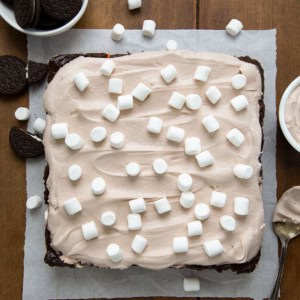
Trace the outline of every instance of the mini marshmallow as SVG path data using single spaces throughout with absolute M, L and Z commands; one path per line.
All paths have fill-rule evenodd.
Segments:
M 121 261 L 123 258 L 123 252 L 119 245 L 114 243 L 112 243 L 107 247 L 106 252 L 109 257 L 111 260 L 112 261 L 116 263 Z
M 101 214 L 101 218 L 100 219 L 102 224 L 105 226 L 109 227 L 114 225 L 116 221 L 116 214 L 114 212 L 110 211 L 106 211 Z
M 213 115 L 208 115 L 202 119 L 202 124 L 205 126 L 206 130 L 210 133 L 212 133 L 216 131 L 220 128 L 220 125 Z
M 143 29 L 142 27 L 143 33 L 144 36 L 148 36 L 150 37 L 154 36 L 155 32 L 156 24 L 153 20 L 144 20 L 143 25 Z
M 148 120 L 147 130 L 152 133 L 157 134 L 159 134 L 161 132 L 163 125 L 163 120 L 157 117 L 150 117 L 149 122 Z
M 220 218 L 220 224 L 223 229 L 230 232 L 234 231 L 236 228 L 236 222 L 234 218 L 230 216 L 226 215 L 225 215 Z
M 203 227 L 201 221 L 193 221 L 188 223 L 188 237 L 192 237 L 201 235 L 203 232 Z
M 194 79 L 200 81 L 205 82 L 207 81 L 209 77 L 211 72 L 211 68 L 210 67 L 202 66 L 198 66 L 196 71 L 194 75 Z
M 220 99 L 222 95 L 219 89 L 215 86 L 213 86 L 209 87 L 206 91 L 206 96 L 212 104 L 216 104 Z
M 131 247 L 134 252 L 138 254 L 141 254 L 144 250 L 147 245 L 148 244 L 147 239 L 140 235 L 136 235 L 133 240 Z
M 111 134 L 110 139 L 110 144 L 112 148 L 119 149 L 123 147 L 125 142 L 125 138 L 123 133 L 119 132 L 113 132 L 115 133 Z
M 113 60 L 109 59 L 107 59 L 102 65 L 100 69 L 100 72 L 105 76 L 110 76 L 115 68 L 116 68 L 116 66 Z
M 177 42 L 174 40 L 169 40 L 166 45 L 167 50 L 171 51 L 172 50 L 176 50 L 178 45 L 177 46 Z
M 107 132 L 105 128 L 103 127 L 97 127 L 93 128 L 90 132 L 90 138 L 93 142 L 98 143 L 96 142 L 101 142 L 106 138 L 107 134 Z
M 163 214 L 168 212 L 171 211 L 171 207 L 169 202 L 167 198 L 165 197 L 164 197 L 160 199 L 155 201 L 154 204 L 156 209 L 158 213 L 159 214 Z
M 168 168 L 168 166 L 165 160 L 158 158 L 160 159 L 155 159 L 152 164 L 153 169 L 156 174 L 161 175 L 167 172 Z
M 217 207 L 221 208 L 225 206 L 227 198 L 227 195 L 224 193 L 213 191 L 211 195 L 210 202 L 211 205 Z
M 65 210 L 67 213 L 67 214 L 71 216 L 81 211 L 82 211 L 82 207 L 80 203 L 76 197 L 74 197 L 70 199 L 66 201 L 65 201 L 63 205 Z
M 41 197 L 40 197 L 36 195 L 29 197 L 26 202 L 26 207 L 31 210 L 36 208 L 41 207 L 43 201 L 42 201 Z
M 126 95 L 122 96 L 119 96 L 117 102 L 117 106 L 119 110 L 123 110 L 132 109 L 133 107 L 133 99 L 132 95 Z
M 183 173 L 179 175 L 177 179 L 177 186 L 180 191 L 185 192 L 189 190 L 192 186 L 193 181 L 192 177 L 188 174 L 187 173 Z
M 122 94 L 123 86 L 123 80 L 119 78 L 112 78 L 108 80 L 110 81 L 109 82 L 108 89 L 109 93 L 120 94 Z
M 46 224 L 47 224 L 49 213 L 48 214 L 48 209 L 46 209 L 44 213 L 44 219 Z
M 206 253 L 209 257 L 213 257 L 222 254 L 224 251 L 223 245 L 221 244 L 219 240 L 211 240 L 203 243 L 203 246 Z
M 75 181 L 79 179 L 82 175 L 82 170 L 80 166 L 76 164 L 71 165 L 68 169 L 68 176 L 71 181 Z
M 244 179 L 250 179 L 252 177 L 253 173 L 253 168 L 251 166 L 243 164 L 237 164 L 234 168 L 234 175 L 239 178 Z
M 173 249 L 174 253 L 184 253 L 188 252 L 189 246 L 187 237 L 175 237 L 173 240 Z
M 139 175 L 139 174 L 141 170 L 141 168 L 139 164 L 135 162 L 132 162 L 127 165 L 126 166 L 126 172 L 129 176 L 133 176 L 134 177 L 138 175 Z
M 185 134 L 185 130 L 181 128 L 173 126 L 171 126 L 168 128 L 167 135 L 167 139 L 172 141 L 177 142 L 179 143 L 183 141 Z
M 124 34 L 125 30 L 124 26 L 121 24 L 117 23 L 116 26 L 115 24 L 112 30 L 111 35 L 112 40 L 117 41 L 121 40 Z
M 234 213 L 240 216 L 244 216 L 248 215 L 249 211 L 249 199 L 245 197 L 235 197 L 234 200 Z
M 205 203 L 200 203 L 195 206 L 194 213 L 196 218 L 201 221 L 202 220 L 204 220 L 208 218 L 210 214 L 210 210 L 208 206 L 209 205 L 203 204 Z
M 226 27 L 226 29 L 227 33 L 233 36 L 235 36 L 242 30 L 243 26 L 243 25 L 240 21 L 236 19 L 232 19 L 228 24 Z
M 240 95 L 238 96 L 237 96 L 230 101 L 230 102 L 234 109 L 238 112 L 246 108 L 248 105 L 249 104 L 247 99 L 244 95 Z
M 241 131 L 236 128 L 232 128 L 227 134 L 227 138 L 234 146 L 239 147 L 244 143 L 244 136 L 241 132 Z
M 129 205 L 130 209 L 133 214 L 137 214 L 145 212 L 147 209 L 145 201 L 143 198 L 138 198 L 129 201 Z
M 175 67 L 172 65 L 170 64 L 164 68 L 160 71 L 161 76 L 162 76 L 166 83 L 169 83 L 174 80 L 177 76 L 177 71 Z
M 92 222 L 86 223 L 81 226 L 84 239 L 86 240 L 90 240 L 98 237 L 99 233 L 98 234 L 98 229 L 95 222 L 94 221 L 90 221 Z
M 133 90 L 131 94 L 132 94 L 133 97 L 141 101 L 143 101 L 149 96 L 152 91 L 151 89 L 144 84 L 143 83 L 139 83 Z
M 79 72 L 74 76 L 73 81 L 75 85 L 78 89 L 79 91 L 83 92 L 89 85 L 89 81 L 87 77 L 83 72 Z
M 34 121 L 33 126 L 33 130 L 37 133 L 41 135 L 43 135 L 44 131 L 46 127 L 46 121 L 40 118 L 38 118 Z
M 208 150 L 202 152 L 197 155 L 196 154 L 196 159 L 200 168 L 203 168 L 213 164 L 214 162 L 214 158 L 210 153 Z
M 129 10 L 133 10 L 141 7 L 142 3 L 142 1 L 140 0 L 128 0 L 128 6 Z
M 180 201 L 180 205 L 185 208 L 190 208 L 192 207 L 194 203 L 195 197 L 194 193 L 193 193 L 189 191 L 186 191 L 181 193 Z
M 142 227 L 141 216 L 138 214 L 128 214 L 127 219 L 128 229 L 133 231 L 136 230 L 140 230 Z
M 19 107 L 15 112 L 15 118 L 20 121 L 25 121 L 29 119 L 31 114 L 29 109 L 25 107 Z
M 193 292 L 200 291 L 200 282 L 198 278 L 184 278 L 183 285 L 185 293 L 186 292 Z
M 84 144 L 83 141 L 79 135 L 75 133 L 71 133 L 67 135 L 65 139 L 65 143 L 70 149 L 75 150 L 79 150 L 83 145 Z
M 53 139 L 61 139 L 66 138 L 66 137 L 69 133 L 68 128 L 68 124 L 66 123 L 54 123 L 56 124 L 52 124 L 51 128 L 51 132 Z
M 202 99 L 199 95 L 195 94 L 190 94 L 186 97 L 186 101 L 185 103 L 187 107 L 191 110 L 197 110 L 201 107 L 202 103 Z
M 104 179 L 100 177 L 95 177 L 97 178 L 93 179 L 91 187 L 92 187 L 92 191 L 94 195 L 100 195 L 104 193 L 106 189 L 106 183 Z
M 115 122 L 119 116 L 120 114 L 120 113 L 119 109 L 112 104 L 107 104 L 104 108 L 102 112 L 102 115 L 103 117 L 111 122 Z
M 186 155 L 196 155 L 200 153 L 201 151 L 201 143 L 199 138 L 195 137 L 193 137 L 185 139 L 185 151 Z
M 174 108 L 179 110 L 183 107 L 186 100 L 186 97 L 183 95 L 175 91 L 172 95 L 168 103 L 169 105 L 170 106 Z
M 236 74 L 238 75 L 233 76 L 231 82 L 232 86 L 234 89 L 238 89 L 238 90 L 243 88 L 247 83 L 247 77 L 246 79 L 245 75 L 241 74 Z

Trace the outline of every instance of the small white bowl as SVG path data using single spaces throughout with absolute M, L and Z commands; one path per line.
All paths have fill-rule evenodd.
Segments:
M 33 28 L 34 29 L 24 29 L 19 26 L 16 21 L 14 13 L 11 7 L 7 4 L 0 0 L 0 14 L 3 19 L 11 26 L 17 30 L 23 33 L 34 36 L 44 37 L 56 35 L 62 33 L 66 31 L 75 25 L 80 19 L 84 13 L 86 9 L 88 4 L 88 0 L 83 0 L 82 2 L 82 6 L 80 10 L 74 18 L 72 19 L 67 23 L 60 27 L 54 29 L 48 30 L 37 29 Z
M 287 127 L 285 120 L 285 113 L 286 103 L 291 94 L 300 84 L 300 76 L 299 76 L 292 82 L 290 84 L 285 91 L 281 99 L 279 109 L 279 120 L 281 129 L 285 137 L 292 147 L 299 152 L 300 152 L 300 145 L 293 137 L 290 133 Z

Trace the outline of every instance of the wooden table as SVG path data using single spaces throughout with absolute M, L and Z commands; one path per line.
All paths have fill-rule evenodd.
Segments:
M 300 27 L 297 18 L 300 14 L 300 0 L 143 0 L 143 7 L 139 13 L 130 13 L 127 8 L 127 0 L 91 0 L 84 16 L 76 26 L 78 28 L 112 28 L 115 23 L 122 23 L 127 28 L 140 29 L 144 19 L 154 19 L 159 29 L 224 29 L 229 20 L 233 18 L 240 19 L 244 24 L 244 29 L 277 29 L 277 106 L 282 94 L 289 83 L 296 77 L 300 75 Z M 10 148 L 8 141 L 9 130 L 13 125 L 26 126 L 17 122 L 14 117 L 14 111 L 20 106 L 28 106 L 28 93 L 11 99 L 0 98 L 0 226 L 0 299 L 7 300 L 21 299 L 23 274 L 23 254 L 25 223 L 25 205 L 26 195 L 25 162 L 15 157 Z M 277 160 L 278 198 L 282 195 L 285 190 L 300 183 L 300 155 L 286 141 L 278 127 L 277 140 Z M 300 273 L 300 238 L 290 244 L 282 286 L 282 300 L 300 300 L 300 286 L 298 282 Z M 26 36 L 10 28 L 4 21 L 0 19 L 0 54 L 13 54 L 25 59 L 27 58 Z

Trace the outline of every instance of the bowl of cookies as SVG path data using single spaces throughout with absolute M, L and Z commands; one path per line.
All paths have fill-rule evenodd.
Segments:
M 43 37 L 56 35 L 66 31 L 75 25 L 80 20 L 86 9 L 88 4 L 88 0 L 0 0 L 0 15 L 7 23 L 20 32 L 30 35 Z

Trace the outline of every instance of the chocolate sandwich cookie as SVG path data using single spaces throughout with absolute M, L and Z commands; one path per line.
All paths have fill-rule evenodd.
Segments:
M 29 61 L 28 64 L 28 83 L 30 84 L 37 83 L 43 80 L 46 76 L 48 72 L 48 66 L 47 64 L 39 63 L 33 61 Z
M 64 21 L 57 20 L 48 15 L 43 9 L 41 6 L 41 11 L 39 20 L 36 26 L 36 28 L 39 28 L 44 30 L 48 30 L 57 28 L 61 26 L 66 22 Z
M 34 0 L 14 0 L 14 7 L 13 5 L 16 20 L 19 26 L 23 28 L 33 27 L 35 21 L 37 21 L 36 13 L 38 4 L 38 1 Z
M 5 2 L 9 4 L 13 4 L 14 0 L 2 0 Z

